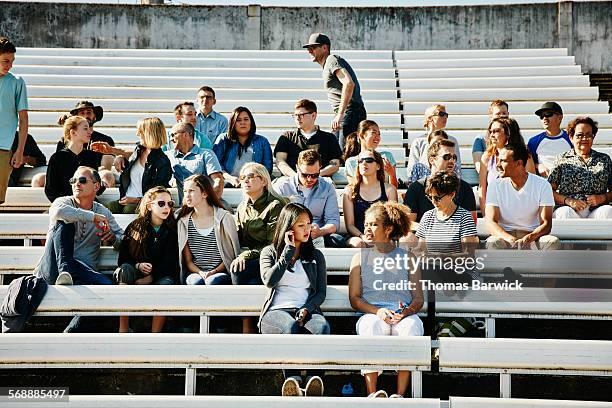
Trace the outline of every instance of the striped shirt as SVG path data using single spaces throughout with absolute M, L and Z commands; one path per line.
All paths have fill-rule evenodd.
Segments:
M 453 253 L 458 253 L 462 252 L 461 239 L 470 236 L 477 236 L 477 231 L 471 213 L 461 207 L 457 206 L 456 210 L 449 218 L 442 220 L 438 219 L 435 208 L 424 213 L 418 229 L 416 233 L 417 237 L 425 240 L 427 244 L 427 248 L 430 252 Z
M 193 257 L 194 264 L 202 271 L 209 271 L 215 268 L 222 263 L 222 259 L 218 249 L 215 231 L 214 228 L 197 230 L 192 218 L 190 216 L 188 228 L 188 245 Z

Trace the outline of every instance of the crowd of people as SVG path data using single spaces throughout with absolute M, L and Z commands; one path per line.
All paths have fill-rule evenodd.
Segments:
M 57 122 L 64 128 L 55 153 L 48 160 L 46 176 L 33 179 L 33 185 L 44 186 L 50 205 L 50 224 L 43 255 L 34 272 L 50 284 L 193 285 L 264 285 L 267 293 L 257 325 L 261 333 L 328 335 L 332 331 L 320 308 L 326 297 L 326 263 L 321 248 L 361 247 L 351 260 L 348 286 L 351 306 L 361 315 L 355 328 L 358 335 L 422 336 L 424 326 L 417 315 L 423 304 L 423 290 L 380 290 L 375 282 L 389 283 L 420 278 L 403 268 L 389 268 L 378 274 L 372 267 L 382 259 L 417 256 L 421 253 L 461 254 L 479 243 L 476 228 L 476 200 L 470 184 L 463 180 L 459 142 L 446 128 L 451 117 L 442 103 L 426 108 L 422 135 L 411 143 L 406 179 L 399 177 L 393 155 L 384 149 L 379 125 L 367 118 L 356 74 L 346 60 L 330 53 L 331 43 L 326 35 L 317 33 L 303 46 L 323 70 L 324 85 L 335 113 L 329 134 L 317 125 L 317 104 L 304 98 L 295 103 L 293 117 L 297 128 L 281 135 L 273 150 L 267 138 L 257 133 L 255 118 L 247 107 L 235 107 L 228 120 L 213 109 L 217 96 L 212 88 L 204 85 L 195 95 L 197 103 L 183 101 L 174 108 L 176 122 L 168 133 L 159 117 L 144 118 L 137 123 L 135 149 L 118 149 L 111 137 L 92 130 L 103 117 L 103 107 L 82 100 Z M 490 231 L 486 248 L 557 249 L 560 241 L 550 234 L 554 218 L 612 219 L 612 162 L 609 156 L 591 149 L 599 127 L 590 117 L 576 117 L 562 130 L 563 108 L 555 102 L 547 102 L 535 112 L 546 131 L 524 142 L 518 122 L 509 116 L 508 103 L 498 100 L 491 102 L 487 131 L 473 143 L 474 164 L 480 176 L 480 209 Z M 16 49 L 7 38 L 0 39 L 0 202 L 4 201 L 10 175 L 26 165 L 44 165 L 46 160 L 28 133 L 27 94 L 24 80 L 10 73 Z M 322 372 L 285 371 L 282 395 L 323 395 Z M 111 278 L 96 271 L 102 245 L 114 245 L 119 252 L 117 268 Z M 348 183 L 341 196 L 346 235 L 341 235 L 341 219 L 336 186 L 331 177 L 344 165 Z M 234 212 L 223 200 L 223 189 L 241 188 L 244 197 Z M 387 397 L 377 386 L 378 371 L 363 372 L 369 396 Z M 394 397 L 404 397 L 410 381 L 409 372 L 399 371 Z M 119 200 L 102 205 L 96 198 L 108 187 L 119 186 Z M 86 331 L 88 320 L 76 316 L 65 331 Z M 137 214 L 124 232 L 112 214 Z M 257 332 L 253 318 L 243 318 L 243 333 Z M 155 316 L 151 332 L 162 332 L 166 318 Z M 121 316 L 119 332 L 130 332 L 129 317 Z M 169 187 L 176 186 L 180 198 L 174 203 Z M 282 175 L 273 180 L 273 161 Z M 398 187 L 408 187 L 401 197 Z

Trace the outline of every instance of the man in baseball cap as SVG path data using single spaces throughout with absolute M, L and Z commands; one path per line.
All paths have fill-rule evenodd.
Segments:
M 528 149 L 536 165 L 538 173 L 543 177 L 548 177 L 553 165 L 556 156 L 571 149 L 572 145 L 568 135 L 565 131 L 561 129 L 561 124 L 563 117 L 563 112 L 561 107 L 557 102 L 547 101 L 534 113 L 540 118 L 543 127 L 545 131 L 530 138 L 528 142 Z
M 338 55 L 330 55 L 331 42 L 328 36 L 322 33 L 312 33 L 303 48 L 307 49 L 313 61 L 319 64 L 323 69 L 323 83 L 326 90 L 335 115 L 331 124 L 332 132 L 337 132 L 342 149 L 344 145 L 344 138 L 349 134 L 357 130 L 358 123 L 368 117 L 360 93 L 360 86 L 355 73 L 347 61 Z

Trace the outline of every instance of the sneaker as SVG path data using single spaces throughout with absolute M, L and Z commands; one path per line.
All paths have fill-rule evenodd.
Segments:
M 388 398 L 388 397 L 387 393 L 383 390 L 379 390 L 375 392 L 374 392 L 369 395 L 368 394 L 368 398 Z
M 70 273 L 66 272 L 60 272 L 58 276 L 55 283 L 57 285 L 73 285 L 73 279 Z
M 308 379 L 305 389 L 305 396 L 323 396 L 324 391 L 324 387 L 322 379 L 318 376 L 313 376 Z
M 388 397 L 390 398 L 405 398 L 402 395 L 398 394 L 392 394 L 392 395 Z
M 284 382 L 282 388 L 282 396 L 302 396 L 303 394 L 298 381 L 294 378 L 292 377 L 288 377 Z

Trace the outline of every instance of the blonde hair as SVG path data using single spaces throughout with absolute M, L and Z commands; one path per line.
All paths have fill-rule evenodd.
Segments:
M 63 121 L 63 137 L 65 143 L 70 142 L 72 138 L 71 131 L 77 129 L 83 121 L 88 123 L 87 119 L 80 116 L 70 116 Z
M 151 117 L 142 119 L 137 122 L 137 131 L 141 134 L 144 147 L 152 149 L 156 149 L 160 148 L 167 143 L 167 136 L 165 127 L 161 119 L 154 117 Z
M 434 114 L 437 110 L 441 110 L 446 111 L 446 109 L 445 105 L 439 104 L 434 104 L 426 109 L 424 115 L 423 127 L 427 129 L 428 127 L 429 122 Z
M 286 204 L 287 200 L 276 192 L 272 186 L 272 182 L 268 171 L 264 165 L 254 162 L 249 162 L 244 164 L 240 171 L 240 176 L 246 175 L 249 169 L 255 174 L 259 176 L 265 183 L 265 187 L 270 194 L 276 199 L 280 201 L 284 204 Z

